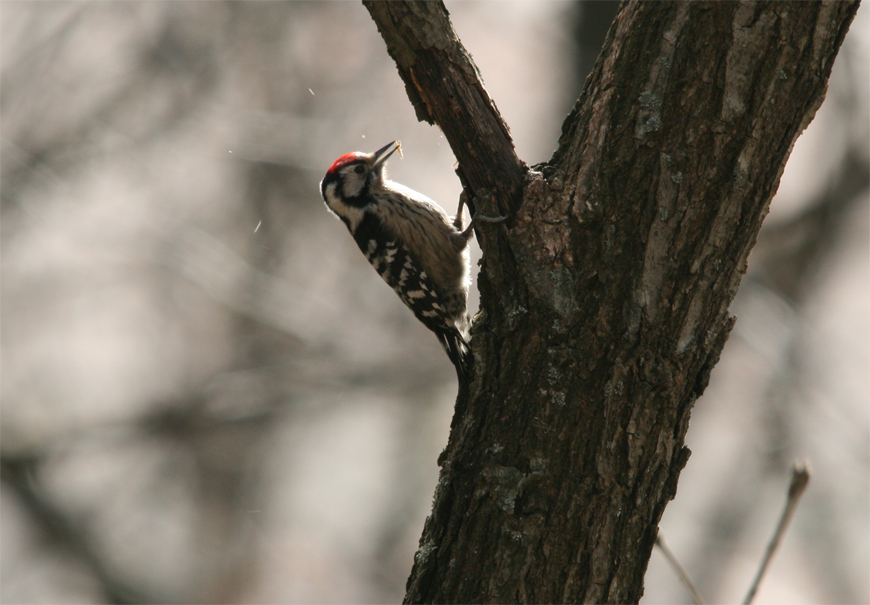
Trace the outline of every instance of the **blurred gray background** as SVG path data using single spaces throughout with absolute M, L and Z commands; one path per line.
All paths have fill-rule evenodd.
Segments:
M 317 184 L 335 157 L 352 150 L 370 151 L 401 138 L 406 159 L 391 159 L 391 177 L 430 196 L 453 214 L 460 190 L 450 148 L 438 129 L 418 122 L 367 10 L 353 2 L 5 2 L 0 4 L 2 221 L 2 489 L 0 495 L 0 600 L 5 603 L 183 602 L 318 603 L 399 602 L 437 479 L 436 458 L 446 443 L 456 388 L 454 371 L 437 342 L 371 269 L 342 225 L 323 208 Z M 773 603 L 867 603 L 870 560 L 870 360 L 868 171 L 870 40 L 867 7 L 861 8 L 837 60 L 826 101 L 793 153 L 732 311 L 739 318 L 706 394 L 696 405 L 687 441 L 693 453 L 661 525 L 665 538 L 710 601 L 733 602 L 745 593 L 784 503 L 790 462 L 806 457 L 815 474 L 757 601 Z M 547 160 L 616 9 L 615 4 L 548 2 L 447 2 L 456 27 L 514 135 L 519 155 L 530 164 Z M 654 551 L 647 576 L 647 604 L 690 600 L 659 552 Z

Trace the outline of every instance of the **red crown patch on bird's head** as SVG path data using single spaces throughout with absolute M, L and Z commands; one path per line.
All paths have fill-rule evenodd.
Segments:
M 335 172 L 350 163 L 356 161 L 361 153 L 359 152 L 350 152 L 339 157 L 328 170 L 329 173 Z

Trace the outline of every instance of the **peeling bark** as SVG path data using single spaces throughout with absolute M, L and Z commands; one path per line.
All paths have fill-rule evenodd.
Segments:
M 683 444 L 692 406 L 704 390 L 734 321 L 727 313 L 791 148 L 822 102 L 833 61 L 857 7 L 857 2 L 625 3 L 579 100 L 566 120 L 556 152 L 548 163 L 530 170 L 515 156 L 509 134 L 439 3 L 365 2 L 396 62 L 420 118 L 439 125 L 456 153 L 464 183 L 472 192 L 493 191 L 501 209 L 512 211 L 507 224 L 481 227 L 478 234 L 485 255 L 480 275 L 481 311 L 472 329 L 476 376 L 470 385 L 461 385 L 449 443 L 440 460 L 442 472 L 407 588 L 406 602 L 637 602 L 643 593 L 643 577 L 661 516 L 690 453 Z

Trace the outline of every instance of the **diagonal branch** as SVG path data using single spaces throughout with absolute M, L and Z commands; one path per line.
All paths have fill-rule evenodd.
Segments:
M 406 1 L 384 2 L 365 0 L 364 2 L 386 43 L 388 52 L 394 60 L 419 119 L 440 126 L 459 163 L 459 171 L 474 195 L 481 190 L 495 192 L 501 211 L 516 207 L 526 168 L 515 152 L 510 132 L 485 88 L 475 65 L 453 30 L 448 13 L 442 2 L 420 2 Z
M 787 502 L 774 534 L 769 543 L 759 569 L 744 600 L 745 605 L 751 604 L 755 597 L 759 586 L 765 574 L 774 555 L 778 549 L 795 513 L 798 504 L 809 483 L 810 475 L 807 463 L 803 461 L 796 461 L 792 468 L 792 476 L 788 491 Z

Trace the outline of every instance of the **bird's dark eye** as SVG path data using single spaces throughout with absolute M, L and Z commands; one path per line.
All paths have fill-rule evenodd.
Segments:
M 362 165 L 358 165 L 354 167 L 354 172 L 358 174 L 363 174 L 365 171 L 365 167 Z

